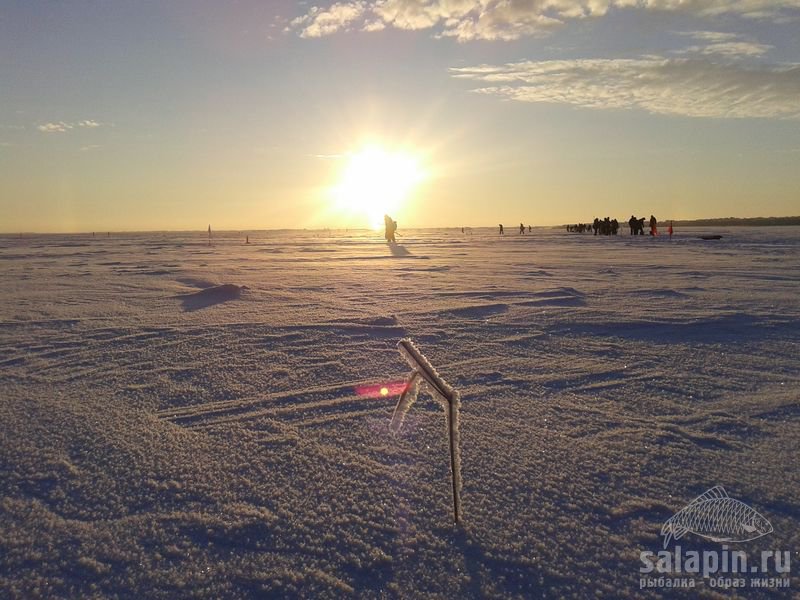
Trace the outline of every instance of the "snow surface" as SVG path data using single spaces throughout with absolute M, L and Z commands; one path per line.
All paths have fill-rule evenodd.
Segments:
M 236 598 L 241 597 L 642 597 L 658 593 L 639 590 L 639 552 L 659 550 L 661 525 L 701 492 L 717 484 L 770 520 L 775 532 L 736 548 L 792 550 L 794 593 L 799 589 L 800 447 L 800 228 L 679 229 L 675 238 L 596 237 L 551 230 L 499 237 L 493 229 L 401 231 L 400 244 L 390 248 L 375 232 L 218 232 L 209 248 L 204 232 L 57 236 L 0 236 L 0 597 Z M 441 407 L 423 395 L 396 436 L 387 433 L 398 390 L 409 372 L 395 345 L 410 337 L 460 395 L 463 527 L 453 526 L 447 438 Z M 698 550 L 720 546 L 691 534 L 680 542 Z M 730 596 L 702 585 L 677 596 Z M 746 597 L 790 596 L 748 589 Z M 385 385 L 392 395 L 357 393 Z M 719 241 L 701 241 L 700 233 L 722 233 Z

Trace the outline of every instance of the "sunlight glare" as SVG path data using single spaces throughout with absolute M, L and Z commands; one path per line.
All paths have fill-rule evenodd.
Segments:
M 333 190 L 334 199 L 338 208 L 359 217 L 365 217 L 373 228 L 381 228 L 384 214 L 393 215 L 407 199 L 412 191 L 425 177 L 418 159 L 414 155 L 404 152 L 390 152 L 380 146 L 368 146 L 357 152 L 351 154 L 343 170 L 339 183 Z

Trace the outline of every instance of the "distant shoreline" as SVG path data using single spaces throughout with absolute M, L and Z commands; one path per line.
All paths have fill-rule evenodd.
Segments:
M 687 226 L 789 226 L 800 225 L 800 216 L 793 216 L 789 217 L 771 217 L 737 218 L 733 217 L 689 220 L 676 220 L 672 221 L 674 225 Z

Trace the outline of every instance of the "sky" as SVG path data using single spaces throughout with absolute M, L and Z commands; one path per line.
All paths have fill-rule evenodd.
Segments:
M 332 228 L 369 226 L 386 210 L 404 227 L 549 225 L 655 214 L 660 220 L 732 216 L 780 216 L 800 213 L 800 0 L 344 0 L 337 2 L 170 0 L 0 0 L 0 232 L 58 232 L 223 229 Z

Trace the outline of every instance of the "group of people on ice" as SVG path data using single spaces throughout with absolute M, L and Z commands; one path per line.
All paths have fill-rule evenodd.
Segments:
M 645 217 L 638 218 L 633 215 L 632 214 L 628 222 L 630 229 L 630 235 L 644 235 L 644 229 Z M 650 236 L 655 236 L 659 235 L 658 228 L 658 223 L 655 216 L 651 215 L 649 221 Z M 673 233 L 673 226 L 671 220 L 667 230 L 669 236 L 672 237 Z
M 522 235 L 526 233 L 526 226 L 522 223 L 520 223 L 519 228 L 519 234 Z M 504 235 L 504 232 L 505 233 L 503 224 L 499 224 L 499 235 Z M 532 226 L 528 224 L 527 228 L 527 232 L 530 233 L 532 232 Z
M 617 235 L 619 228 L 619 223 L 617 219 L 611 219 L 607 216 L 602 220 L 597 218 L 593 219 L 592 228 L 594 235 Z
M 567 226 L 567 231 L 583 232 L 590 229 L 594 231 L 594 235 L 617 235 L 619 230 L 619 222 L 615 219 L 606 218 L 602 220 L 595 218 L 591 226 L 580 224 L 571 226 Z M 644 235 L 644 230 L 646 217 L 638 218 L 632 215 L 628 222 L 630 230 L 630 235 Z M 658 230 L 658 223 L 656 217 L 651 215 L 649 221 L 649 235 L 654 236 L 659 235 Z M 673 235 L 673 227 L 671 221 L 668 227 L 668 233 L 670 237 Z
M 592 231 L 592 225 L 584 223 L 577 223 L 579 224 L 567 225 L 566 228 L 567 232 L 583 233 L 585 232 Z

